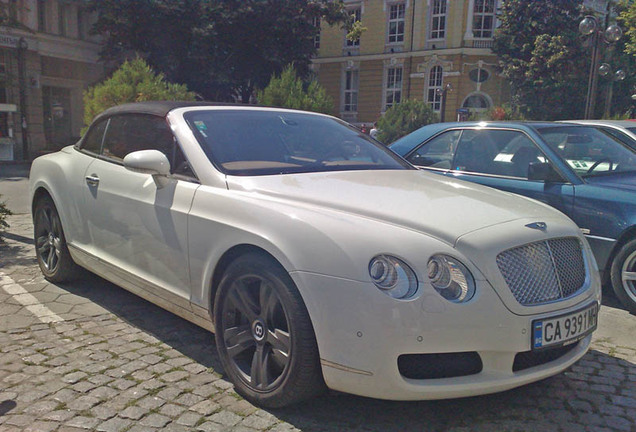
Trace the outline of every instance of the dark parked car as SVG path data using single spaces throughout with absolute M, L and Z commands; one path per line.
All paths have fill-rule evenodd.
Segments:
M 621 301 L 632 313 L 636 313 L 636 151 L 600 129 L 591 126 L 543 122 L 468 122 L 464 123 L 444 123 L 428 125 L 402 138 L 390 145 L 391 149 L 418 167 L 456 179 L 461 179 L 520 194 L 543 202 L 560 210 L 576 222 L 586 236 L 594 252 L 599 268 Z

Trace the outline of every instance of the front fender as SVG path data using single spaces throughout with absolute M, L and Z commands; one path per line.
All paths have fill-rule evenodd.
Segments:
M 240 192 L 206 186 L 202 186 L 197 190 L 189 217 L 189 252 L 193 290 L 191 301 L 207 309 L 210 300 L 213 275 L 218 262 L 228 250 L 238 245 L 251 245 L 264 250 L 275 258 L 289 273 L 303 272 L 362 282 L 369 282 L 368 267 L 369 261 L 377 254 L 390 254 L 398 257 L 409 264 L 416 272 L 421 281 L 425 278 L 427 261 L 431 254 L 442 253 L 457 255 L 452 246 L 421 233 L 361 216 L 324 208 L 274 199 L 251 192 Z M 477 269 L 472 269 L 477 277 L 481 277 Z

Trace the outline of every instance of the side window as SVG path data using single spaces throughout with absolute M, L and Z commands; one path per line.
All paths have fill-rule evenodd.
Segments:
M 165 154 L 170 162 L 172 173 L 192 177 L 194 176 L 165 119 L 157 116 L 136 114 L 112 117 L 104 140 L 103 155 L 120 162 L 129 153 L 141 150 L 158 150 Z
M 81 145 L 81 149 L 97 154 L 100 154 L 104 132 L 105 131 L 108 120 L 103 120 L 96 124 L 91 127 L 87 132 Z
M 507 130 L 466 130 L 462 136 L 453 163 L 453 169 L 461 171 L 528 179 L 528 168 L 531 163 L 545 162 L 546 158 L 531 140 L 522 132 Z
M 155 149 L 164 153 L 169 159 L 173 159 L 174 142 L 174 138 L 164 118 L 148 115 L 134 115 L 121 115 L 112 117 L 106 135 L 104 142 L 103 155 L 118 160 L 122 160 L 127 154 L 135 151 L 144 150 Z
M 633 140 L 626 134 L 618 130 L 617 130 L 610 128 L 603 127 L 599 127 L 599 129 L 614 138 L 618 140 L 624 144 L 628 146 L 633 146 Z
M 121 161 L 130 151 L 127 146 L 126 131 L 129 122 L 127 116 L 120 115 L 111 118 L 107 132 L 103 142 L 102 155 L 115 160 Z
M 454 153 L 461 134 L 461 130 L 454 130 L 440 134 L 420 147 L 416 152 L 410 155 L 407 160 L 414 165 L 418 166 L 445 169 L 450 169 Z

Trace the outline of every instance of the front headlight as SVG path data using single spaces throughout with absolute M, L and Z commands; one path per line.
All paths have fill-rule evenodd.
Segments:
M 459 303 L 465 302 L 471 299 L 475 292 L 475 283 L 472 275 L 468 269 L 460 262 L 455 258 L 445 255 L 433 255 L 428 262 L 428 276 L 434 288 L 446 299 L 452 302 Z
M 378 255 L 371 260 L 369 264 L 369 274 L 373 282 L 378 288 L 391 297 L 398 299 L 406 299 L 413 296 L 416 292 L 418 283 L 414 272 L 406 263 L 395 257 L 387 255 Z

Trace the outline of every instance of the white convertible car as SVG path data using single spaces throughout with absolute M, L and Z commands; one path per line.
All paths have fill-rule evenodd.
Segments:
M 251 401 L 266 407 L 284 406 L 312 396 L 327 388 L 376 398 L 406 400 L 451 398 L 498 392 L 561 373 L 585 354 L 596 326 L 601 295 L 599 277 L 588 244 L 575 224 L 556 210 L 529 199 L 420 171 L 340 120 L 325 115 L 281 109 L 172 102 L 153 102 L 113 107 L 97 117 L 83 138 L 75 145 L 33 161 L 30 184 L 38 262 L 48 281 L 63 282 L 73 278 L 77 264 L 215 333 L 220 360 L 237 391 Z

